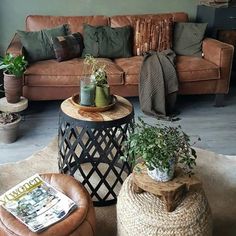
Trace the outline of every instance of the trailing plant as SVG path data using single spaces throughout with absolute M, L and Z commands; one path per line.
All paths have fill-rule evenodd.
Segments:
M 106 69 L 105 71 L 106 65 L 104 64 L 99 63 L 97 59 L 92 56 L 88 54 L 85 56 L 84 62 L 85 64 L 90 66 L 91 74 L 92 77 L 95 81 L 96 85 L 101 86 L 108 83 L 107 80 Z
M 152 170 L 156 167 L 163 171 L 166 170 L 170 171 L 171 162 L 174 160 L 176 164 L 179 163 L 188 174 L 192 174 L 192 168 L 196 165 L 196 161 L 197 156 L 195 150 L 191 148 L 189 136 L 181 130 L 181 126 L 175 127 L 168 126 L 157 124 L 153 126 L 146 123 L 139 117 L 139 123 L 135 124 L 134 130 L 127 139 L 124 143 L 124 156 L 121 158 L 132 164 L 135 164 L 141 161 L 144 161 L 148 169 Z
M 17 120 L 18 118 L 18 116 L 14 113 L 0 112 L 0 124 L 8 124 L 13 122 Z
M 4 72 L 11 75 L 15 75 L 17 77 L 21 77 L 23 74 L 28 64 L 28 63 L 25 59 L 23 55 L 14 56 L 10 53 L 8 54 L 7 54 L 3 57 L 0 58 L 0 69 L 4 70 Z

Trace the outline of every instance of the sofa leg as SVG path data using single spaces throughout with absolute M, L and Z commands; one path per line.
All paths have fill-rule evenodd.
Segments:
M 225 101 L 224 97 L 225 99 L 225 94 L 216 94 L 215 97 L 215 106 L 217 107 L 221 107 L 225 106 Z

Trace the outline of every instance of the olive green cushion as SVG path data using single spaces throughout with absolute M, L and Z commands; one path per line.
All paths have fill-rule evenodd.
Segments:
M 132 31 L 131 26 L 128 26 L 113 28 L 109 26 L 92 26 L 84 23 L 83 32 L 84 39 L 84 43 L 85 49 L 84 47 L 83 55 L 89 54 L 95 57 L 116 58 L 123 58 L 132 56 L 132 50 L 131 41 Z
M 55 58 L 55 54 L 54 52 L 52 38 L 54 38 L 58 36 L 61 36 L 68 35 L 70 31 L 68 25 L 64 24 L 66 25 L 61 25 L 57 27 L 48 29 L 44 29 L 39 31 L 31 31 L 33 32 L 22 31 L 18 30 L 17 33 L 19 36 L 22 44 L 26 52 L 26 58 L 29 62 L 33 62 L 41 60 L 51 59 Z
M 196 56 L 201 57 L 202 53 L 202 41 L 204 37 L 206 28 L 207 27 L 207 23 L 200 23 L 182 22 L 178 22 L 180 23 L 175 23 L 174 30 L 173 50 L 174 50 L 177 55 L 183 55 Z

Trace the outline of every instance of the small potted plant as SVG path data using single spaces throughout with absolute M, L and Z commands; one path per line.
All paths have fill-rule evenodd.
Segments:
M 5 56 L 0 58 L 0 67 L 4 72 L 4 86 L 5 94 L 6 98 L 9 103 L 16 103 L 20 101 L 20 97 L 22 93 L 22 76 L 28 64 L 23 55 L 14 56 L 11 54 L 6 54 Z
M 108 83 L 107 78 L 105 67 L 107 67 L 103 64 L 99 63 L 97 59 L 90 55 L 86 55 L 84 61 L 85 65 L 88 65 L 90 68 L 90 72 L 91 74 L 90 79 L 94 82 L 95 86 L 95 106 L 100 107 L 106 106 L 109 105 L 110 101 L 110 91 Z
M 188 174 L 192 174 L 192 169 L 196 164 L 195 160 L 197 156 L 195 150 L 191 148 L 189 136 L 181 130 L 181 126 L 175 127 L 166 126 L 159 124 L 153 126 L 146 123 L 139 117 L 139 123 L 135 124 L 134 131 L 128 138 L 124 143 L 124 154 L 123 159 L 133 164 L 143 161 L 147 167 L 147 171 L 149 176 L 154 179 L 158 181 L 165 182 L 170 180 L 173 178 L 176 165 L 180 164 Z
M 17 138 L 18 134 L 19 126 L 21 120 L 21 116 L 18 114 L 14 113 L 0 112 L 0 142 L 5 143 L 10 143 L 14 142 Z

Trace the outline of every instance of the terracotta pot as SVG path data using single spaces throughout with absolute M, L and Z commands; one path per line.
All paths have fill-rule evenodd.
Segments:
M 16 103 L 20 101 L 20 98 L 22 94 L 22 77 L 17 77 L 13 75 L 11 75 L 4 73 L 4 86 L 5 94 L 7 101 L 7 102 L 12 103 Z
M 21 116 L 17 114 L 18 118 L 14 122 L 6 124 L 0 124 L 0 142 L 3 143 L 13 143 L 17 139 L 19 131 L 19 125 L 21 120 Z

